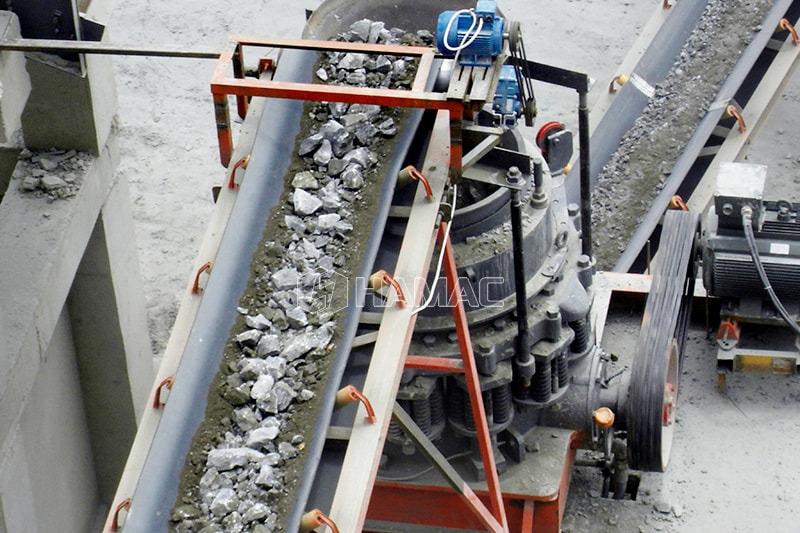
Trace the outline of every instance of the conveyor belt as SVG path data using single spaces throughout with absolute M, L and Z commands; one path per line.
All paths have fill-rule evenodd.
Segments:
M 626 247 L 612 269 L 617 272 L 643 271 L 646 265 L 645 248 L 649 239 L 657 243 L 657 230 L 662 214 L 667 208 L 673 196 L 677 194 L 688 199 L 696 207 L 703 209 L 710 199 L 713 191 L 705 186 L 700 193 L 701 197 L 692 197 L 696 186 L 708 167 L 716 168 L 708 154 L 713 152 L 713 148 L 719 146 L 718 129 L 720 122 L 730 129 L 730 136 L 738 135 L 734 120 L 725 116 L 727 105 L 734 103 L 741 107 L 745 107 L 761 83 L 775 83 L 778 75 L 776 90 L 789 71 L 784 65 L 780 74 L 764 75 L 779 53 L 790 54 L 794 51 L 781 47 L 786 41 L 786 46 L 791 47 L 789 35 L 787 31 L 780 41 L 775 41 L 775 31 L 781 19 L 786 18 L 794 24 L 800 16 L 800 2 L 789 0 L 779 0 L 773 5 L 763 23 L 762 28 L 741 56 L 703 118 L 698 125 L 688 144 L 674 165 L 663 187 L 630 239 Z M 760 113 L 756 116 L 744 116 L 745 123 L 752 126 L 761 119 Z M 760 110 L 768 113 L 769 105 Z M 773 98 L 781 96 L 775 91 Z

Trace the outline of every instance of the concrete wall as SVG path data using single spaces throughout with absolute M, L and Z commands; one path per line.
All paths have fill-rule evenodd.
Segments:
M 0 162 L 0 396 L 0 533 L 72 532 L 77 533 L 101 530 L 153 383 L 153 365 L 127 183 L 115 174 L 120 151 L 111 125 L 116 109 L 116 98 L 110 57 L 97 57 L 69 63 L 41 55 L 27 58 L 27 69 L 32 87 L 29 96 L 17 76 L 3 80 L 5 56 L 0 55 L 0 79 L 6 104 L 27 99 L 21 119 L 26 147 L 33 150 L 59 148 L 79 150 L 80 165 L 70 168 L 78 185 L 73 196 L 53 201 L 19 187 L 23 178 L 31 173 L 30 163 L 19 162 L 9 182 Z M 100 24 L 110 12 L 111 0 L 82 2 Z M 9 114 L 0 123 L 13 125 L 14 117 Z M 4 19 L 0 11 L 0 35 Z
M 121 474 L 142 411 L 146 406 L 154 372 L 126 182 L 114 178 L 118 152 L 115 135 L 111 135 L 100 157 L 83 156 L 88 164 L 75 197 L 51 202 L 20 190 L 18 185 L 23 173 L 16 173 L 0 205 L 0 338 L 0 490 L 0 514 L 8 532 L 98 530 Z M 5 490 L 17 481 L 19 486 L 11 491 Z
M 59 318 L 20 419 L 20 433 L 26 459 L 32 502 L 28 509 L 34 512 L 27 517 L 28 531 L 75 533 L 83 533 L 94 530 L 100 505 L 96 472 L 84 406 L 69 313 L 65 308 Z M 20 511 L 10 506 L 3 505 L 7 513 Z
M 32 88 L 21 117 L 26 146 L 33 149 L 47 150 L 52 148 L 75 149 L 98 155 L 105 145 L 117 107 L 117 98 L 113 75 L 113 65 L 111 56 L 86 54 L 73 62 L 51 54 L 30 53 L 27 57 L 27 70 Z M 84 13 L 85 17 L 92 21 L 95 28 L 103 29 L 110 12 L 112 2 L 108 0 L 95 0 L 87 5 L 88 12 Z M 108 40 L 104 33 L 101 40 Z

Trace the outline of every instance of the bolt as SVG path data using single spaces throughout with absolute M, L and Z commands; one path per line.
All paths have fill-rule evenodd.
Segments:
M 508 184 L 514 185 L 518 185 L 522 180 L 522 174 L 519 168 L 515 166 L 511 166 L 506 175 L 506 180 Z
M 568 213 L 569 216 L 572 217 L 577 216 L 580 212 L 580 208 L 578 204 L 576 203 L 569 203 L 567 207 Z
M 482 339 L 477 342 L 478 353 L 485 356 L 491 354 L 493 347 L 492 343 L 486 339 Z
M 499 318 L 495 320 L 494 319 L 493 326 L 499 331 L 500 331 L 504 330 L 507 324 L 507 321 L 503 318 Z
M 551 306 L 552 307 L 548 307 L 546 311 L 546 315 L 548 319 L 555 319 L 559 317 L 559 309 L 555 307 Z
M 436 336 L 431 334 L 428 334 L 423 337 L 422 341 L 424 346 L 428 348 L 432 348 L 435 345 L 436 341 Z
M 733 213 L 734 209 L 733 205 L 730 203 L 725 203 L 722 208 L 722 211 L 723 215 L 729 216 Z
M 457 342 L 458 340 L 458 336 L 457 332 L 453 331 L 448 334 L 447 339 L 448 343 L 453 344 Z
M 577 264 L 579 268 L 588 268 L 591 264 L 591 259 L 588 255 L 582 254 L 578 259 L 578 260 Z

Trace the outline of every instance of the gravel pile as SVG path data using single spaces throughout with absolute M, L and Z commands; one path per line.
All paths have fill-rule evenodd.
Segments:
M 604 168 L 593 194 L 593 243 L 598 269 L 611 269 L 664 184 L 675 163 L 687 145 L 694 131 L 718 93 L 719 89 L 756 33 L 772 4 L 767 0 L 710 0 L 704 13 L 664 82 L 658 86 L 646 109 L 622 140 L 620 147 Z
M 172 532 L 235 532 L 262 533 L 281 531 L 302 472 L 306 432 L 312 430 L 327 369 L 333 356 L 340 317 L 335 311 L 342 308 L 336 277 L 359 267 L 348 263 L 358 259 L 359 237 L 373 226 L 368 213 L 371 194 L 380 189 L 375 177 L 381 161 L 392 154 L 380 142 L 395 137 L 399 125 L 394 116 L 396 112 L 373 105 L 309 104 L 295 164 L 286 179 L 288 195 L 271 216 L 250 284 L 251 288 L 239 307 L 241 329 L 235 333 L 209 399 L 206 421 L 199 431 L 187 461 L 179 499 L 171 515 Z M 316 74 L 321 82 L 362 86 L 407 87 L 413 80 L 415 65 L 411 59 L 353 53 L 323 52 Z M 360 20 L 338 38 L 349 41 L 393 44 L 430 42 L 430 35 L 415 36 L 398 29 L 387 29 L 382 22 Z M 357 228 L 359 217 L 366 228 Z
M 91 163 L 92 158 L 89 154 L 76 152 L 75 150 L 52 150 L 44 152 L 34 152 L 24 148 L 19 155 L 19 161 L 15 169 L 13 178 L 17 180 L 20 190 L 33 196 L 46 199 L 47 202 L 73 197 L 80 190 L 83 175 Z

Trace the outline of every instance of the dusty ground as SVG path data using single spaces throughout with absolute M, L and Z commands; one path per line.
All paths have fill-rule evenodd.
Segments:
M 799 429 L 800 384 L 793 378 L 746 376 L 730 377 L 727 396 L 717 393 L 713 347 L 702 331 L 694 332 L 685 368 L 678 431 L 670 470 L 665 475 L 646 475 L 640 502 L 611 502 L 592 497 L 598 480 L 591 471 L 576 470 L 564 527 L 573 531 L 795 531 L 800 459 L 793 449 L 793 436 Z M 210 188 L 224 179 L 224 172 L 218 163 L 213 111 L 208 87 L 213 61 L 121 58 L 116 60 L 122 157 L 119 171 L 131 182 L 133 206 L 155 356 L 162 353 L 212 206 Z M 529 58 L 585 72 L 598 81 L 589 99 L 595 102 L 640 29 L 661 1 L 576 0 L 553 3 L 542 0 L 501 0 L 499 4 L 509 18 L 521 21 Z M 314 8 L 319 2 L 311 0 L 301 5 L 285 0 L 251 0 L 244 2 L 118 0 L 110 28 L 113 41 L 221 46 L 229 32 L 299 37 L 304 8 Z M 799 79 L 786 92 L 766 131 L 775 133 L 752 144 L 749 161 L 770 164 L 771 188 L 797 190 L 800 156 L 792 119 L 800 113 Z M 538 90 L 541 117 L 538 123 L 557 118 L 574 125 L 575 96 L 571 92 Z

